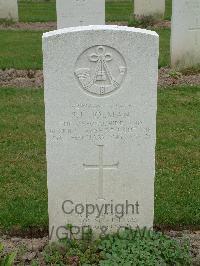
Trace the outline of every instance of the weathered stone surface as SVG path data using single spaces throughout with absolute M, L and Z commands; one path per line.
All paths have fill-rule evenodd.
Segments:
M 44 71 L 45 91 L 47 155 L 50 233 L 50 238 L 54 240 L 67 234 L 70 238 L 69 231 L 63 228 L 67 223 L 76 226 L 71 229 L 80 237 L 85 227 L 89 226 L 98 234 L 116 231 L 125 226 L 136 227 L 152 227 L 154 212 L 154 182 L 155 160 L 156 124 L 156 105 L 158 65 L 158 36 L 155 32 L 139 29 L 115 26 L 89 26 L 65 29 L 43 34 Z
M 56 1 L 57 15 L 57 27 L 58 29 L 63 28 L 77 26 L 98 25 L 104 25 L 105 23 L 105 0 L 58 0 Z
M 137 18 L 140 18 L 150 16 L 158 18 L 164 17 L 165 9 L 165 0 L 134 0 L 134 13 Z
M 180 69 L 183 68 L 192 67 L 200 64 L 200 0 L 173 0 L 173 12 L 172 16 L 171 37 L 171 62 L 172 66 Z
M 0 19 L 10 19 L 14 21 L 18 21 L 18 5 L 17 0 L 0 0 Z

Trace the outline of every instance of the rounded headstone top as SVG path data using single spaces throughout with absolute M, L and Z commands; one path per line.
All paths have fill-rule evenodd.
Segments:
M 91 25 L 87 26 L 82 26 L 65 28 L 53 31 L 47 32 L 43 34 L 43 38 L 55 37 L 56 36 L 68 33 L 90 31 L 100 31 L 104 30 L 109 31 L 121 31 L 126 32 L 139 33 L 147 35 L 151 35 L 157 37 L 159 37 L 159 35 L 154 31 L 138 28 L 124 26 L 112 25 Z

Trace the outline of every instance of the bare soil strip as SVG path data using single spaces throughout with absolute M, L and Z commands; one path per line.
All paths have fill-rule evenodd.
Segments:
M 8 70 L 0 70 L 0 87 L 6 87 L 27 88 L 43 88 L 43 74 L 42 70 L 20 70 L 10 69 Z M 166 68 L 161 68 L 159 71 L 159 79 L 158 86 L 164 88 L 162 87 L 166 87 L 176 85 L 200 85 L 200 73 L 190 74 L 184 75 L 178 72 L 175 72 L 169 68 L 165 67 Z
M 56 30 L 57 27 L 56 22 L 31 22 L 27 23 L 23 22 L 19 22 L 11 24 L 5 23 L 1 23 L 0 26 L 0 30 L 34 30 L 49 31 Z M 156 22 L 152 25 L 147 28 L 155 28 L 153 29 L 160 28 L 170 28 L 171 26 L 171 22 L 166 20 L 162 20 L 164 21 L 158 21 Z M 115 22 L 107 22 L 106 24 L 123 26 L 127 26 L 129 24 L 125 21 L 120 21 L 122 22 L 117 21 Z M 142 25 L 140 26 L 136 26 L 139 27 L 143 27 Z
M 18 251 L 18 254 L 15 261 L 15 265 L 27 265 L 31 265 L 31 260 L 37 260 L 39 263 L 39 265 L 46 265 L 44 260 L 44 256 L 42 253 L 44 249 L 48 244 L 48 235 L 41 238 L 29 238 L 15 237 L 11 237 L 6 235 L 0 236 L 0 241 L 4 246 L 5 250 L 5 254 L 10 253 L 14 251 Z M 171 230 L 163 232 L 172 238 L 177 240 L 182 241 L 186 239 L 190 242 L 190 250 L 192 257 L 192 265 L 200 265 L 200 231 L 188 231 L 190 230 L 176 231 Z
M 179 72 L 177 72 L 173 70 L 168 67 L 164 67 L 160 69 L 159 70 L 159 75 L 158 86 L 163 87 L 165 87 L 177 85 L 200 85 L 200 71 L 199 73 L 195 73 L 183 74 Z
M 7 70 L 0 70 L 0 87 L 8 87 L 27 88 L 39 88 L 43 87 L 43 74 L 42 70 L 20 70 L 11 69 Z
M 56 29 L 56 22 L 38 22 L 30 23 L 19 22 L 12 24 L 8 24 L 4 23 L 0 24 L 0 30 L 38 30 L 51 31 Z

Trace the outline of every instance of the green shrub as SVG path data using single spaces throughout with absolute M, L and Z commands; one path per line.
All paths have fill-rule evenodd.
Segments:
M 145 16 L 137 19 L 135 18 L 131 18 L 128 23 L 128 26 L 131 27 L 136 27 L 145 28 L 154 26 L 154 25 L 158 20 L 155 18 L 151 16 Z
M 157 265 L 190 265 L 190 261 L 189 246 L 187 242 L 179 243 L 177 241 L 166 236 L 161 233 L 157 233 L 152 231 L 148 231 L 144 229 L 145 230 L 126 230 L 119 235 L 108 236 L 105 240 L 101 241 L 100 248 L 102 250 L 101 254 L 105 259 L 101 260 L 99 265 L 103 266 L 114 265 L 124 265 L 128 266 L 135 265 L 146 265 L 150 266 Z
M 0 266 L 10 266 L 14 265 L 14 261 L 16 256 L 16 253 L 14 252 L 8 255 L 4 255 L 3 253 L 4 247 L 0 242 Z
M 15 22 L 11 19 L 0 19 L 0 24 L 6 27 L 12 26 Z
M 162 234 L 147 230 L 133 230 L 127 229 L 118 234 L 108 235 L 101 239 L 95 240 L 93 238 L 89 240 L 63 240 L 58 244 L 53 244 L 47 247 L 44 253 L 44 258 L 47 265 L 98 265 L 102 266 L 123 265 L 127 266 L 132 265 L 136 266 L 145 265 L 151 266 L 152 265 L 190 265 L 191 256 L 190 256 L 188 243 L 184 241 L 180 242 Z

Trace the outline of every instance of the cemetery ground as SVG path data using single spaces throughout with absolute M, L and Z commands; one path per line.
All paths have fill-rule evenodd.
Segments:
M 55 27 L 55 1 L 41 2 L 19 1 L 19 7 L 20 21 L 18 30 L 13 23 L 1 26 L 0 35 L 0 140 L 0 241 L 4 243 L 8 251 L 18 249 L 20 256 L 19 261 L 29 263 L 34 259 L 41 258 L 42 250 L 47 243 L 48 220 L 47 205 L 46 169 L 44 119 L 44 102 L 43 91 L 41 37 L 48 27 Z M 156 156 L 155 201 L 155 229 L 163 231 L 172 238 L 181 239 L 185 237 L 189 238 L 194 265 L 200 265 L 200 181 L 199 162 L 200 154 L 199 147 L 200 139 L 199 135 L 200 129 L 200 72 L 198 68 L 181 72 L 170 69 L 170 27 L 158 28 L 154 29 L 160 34 L 160 57 L 159 61 L 160 75 L 158 95 L 157 139 Z M 131 1 L 113 1 L 107 3 L 106 8 L 107 22 L 131 23 Z M 24 30 L 21 22 L 25 23 L 26 27 L 30 23 L 40 22 L 48 23 L 40 25 L 40 30 Z M 58 253 L 48 252 L 46 259 L 53 263 L 58 259 Z M 164 19 L 169 20 L 171 12 L 171 2 L 167 0 L 167 11 Z M 72 265 L 77 265 L 77 256 L 71 255 Z M 92 258 L 92 252 L 96 253 L 93 245 L 90 249 Z M 54 258 L 47 257 L 52 253 Z M 7 29 L 6 26 L 10 27 L 15 29 Z M 38 237 L 40 239 L 30 239 Z
M 19 3 L 19 12 L 20 22 L 43 22 L 56 21 L 56 13 L 55 0 L 43 1 L 30 1 L 20 0 Z M 133 2 L 130 0 L 106 0 L 106 20 L 107 22 L 112 21 L 129 21 L 132 15 L 133 6 Z M 171 14 L 171 0 L 167 0 L 166 3 L 166 8 L 165 19 L 166 19 L 170 20 Z

